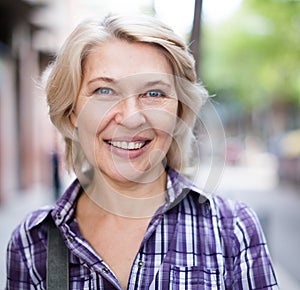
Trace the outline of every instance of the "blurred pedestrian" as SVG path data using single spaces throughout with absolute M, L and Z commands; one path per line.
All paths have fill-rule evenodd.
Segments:
M 59 171 L 59 167 L 60 163 L 59 154 L 56 150 L 54 150 L 51 155 L 52 171 L 52 184 L 54 199 L 56 200 L 60 197 L 61 187 L 61 183 Z
M 77 178 L 53 207 L 39 209 L 28 216 L 15 230 L 8 245 L 7 274 L 7 289 L 50 289 L 51 285 L 66 283 L 70 289 L 277 289 L 277 284 L 265 239 L 255 213 L 244 204 L 204 193 L 182 174 L 188 166 L 191 150 L 193 126 L 200 108 L 207 97 L 207 92 L 197 82 L 193 59 L 186 44 L 168 27 L 153 17 L 130 17 L 110 15 L 101 22 L 86 21 L 80 24 L 68 38 L 51 67 L 46 87 L 51 120 L 64 136 L 66 144 L 66 159 L 69 167 L 74 169 Z M 61 253 L 52 254 L 53 231 L 62 238 L 62 244 L 56 235 L 54 249 L 61 248 Z M 67 289 L 56 285 L 53 289 Z
M 59 134 L 55 132 L 53 140 L 53 149 L 51 155 L 52 175 L 52 187 L 53 195 L 55 202 L 60 197 L 62 188 L 62 184 L 60 170 L 61 172 L 60 167 L 61 163 L 60 156 L 61 155 L 59 145 L 59 136 L 56 135 Z

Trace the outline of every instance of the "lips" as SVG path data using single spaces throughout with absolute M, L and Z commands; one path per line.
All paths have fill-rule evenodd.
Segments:
M 134 136 L 136 137 L 121 137 L 110 139 L 108 139 L 104 140 L 108 147 L 109 151 L 115 155 L 125 159 L 133 159 L 138 157 L 144 154 L 144 153 L 149 147 L 152 140 L 153 139 L 147 139 L 149 138 Z
M 116 137 L 109 139 L 104 139 L 104 142 L 112 149 L 128 151 L 138 151 L 142 149 L 152 141 L 152 139 L 150 138 L 138 136 L 124 136 L 122 137 Z

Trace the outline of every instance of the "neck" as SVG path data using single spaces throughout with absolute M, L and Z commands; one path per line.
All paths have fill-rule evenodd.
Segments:
M 113 182 L 103 174 L 95 174 L 94 178 L 90 185 L 84 189 L 88 197 L 97 205 L 106 211 L 112 214 L 124 217 L 135 218 L 148 218 L 153 216 L 158 208 L 166 201 L 166 182 L 167 176 L 165 170 L 155 179 L 148 179 L 146 183 L 144 178 L 141 182 L 137 182 L 119 183 Z

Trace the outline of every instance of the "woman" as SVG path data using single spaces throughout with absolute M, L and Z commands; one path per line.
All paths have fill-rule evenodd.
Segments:
M 46 90 L 51 120 L 65 138 L 67 165 L 74 168 L 77 178 L 52 208 L 41 209 L 33 213 L 14 231 L 8 247 L 7 289 L 46 289 L 47 248 L 49 220 L 53 220 L 68 250 L 69 277 L 68 282 L 71 289 L 277 289 L 277 284 L 264 237 L 255 213 L 245 205 L 215 196 L 207 196 L 181 174 L 187 168 L 191 150 L 193 126 L 202 103 L 208 95 L 201 86 L 197 85 L 193 59 L 183 41 L 168 27 L 151 17 L 138 17 L 107 16 L 102 22 L 85 22 L 79 25 L 66 41 L 50 69 L 46 85 Z

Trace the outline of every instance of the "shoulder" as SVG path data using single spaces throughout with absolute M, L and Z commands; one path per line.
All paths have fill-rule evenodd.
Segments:
M 198 216 L 207 226 L 208 224 L 211 232 L 212 232 L 222 240 L 224 245 L 227 245 L 233 249 L 232 256 L 239 252 L 242 246 L 248 247 L 249 245 L 256 244 L 265 243 L 265 238 L 259 220 L 255 211 L 249 206 L 243 202 L 237 200 L 233 200 L 219 195 L 214 195 L 204 194 L 195 187 L 189 190 L 189 194 L 184 199 L 182 205 L 186 213 L 193 212 L 192 214 Z
M 218 226 L 231 227 L 235 226 L 238 224 L 244 223 L 248 226 L 255 225 L 259 222 L 256 214 L 254 210 L 249 206 L 245 203 L 241 201 L 235 200 L 218 195 L 205 193 L 199 189 L 195 185 L 189 189 L 187 197 L 189 201 L 193 203 L 195 207 L 200 208 L 204 208 L 205 215 L 209 218 L 215 218 L 218 222 Z
M 223 250 L 226 251 L 227 255 L 235 258 L 247 252 L 249 256 L 259 256 L 261 255 L 267 259 L 269 255 L 266 241 L 264 233 L 257 215 L 255 211 L 245 203 L 239 201 L 233 200 L 218 196 L 212 196 L 210 199 L 210 215 L 212 219 L 215 230 L 215 234 L 219 236 L 220 241 L 224 248 Z
M 257 221 L 257 217 L 253 209 L 245 203 L 237 200 L 234 200 L 217 195 L 211 195 L 213 196 L 209 197 L 210 205 L 212 213 L 222 219 L 233 220 L 231 221 L 235 222 L 241 221 L 247 223 L 255 222 Z
M 41 240 L 42 236 L 41 233 L 44 232 L 39 230 L 44 227 L 43 226 L 47 217 L 50 213 L 53 207 L 44 207 L 30 213 L 22 220 L 12 233 L 11 238 L 9 243 L 9 247 L 12 247 L 16 249 L 20 249 L 28 247 L 29 243 L 32 243 L 37 240 Z
M 7 247 L 7 279 L 9 289 L 25 289 L 23 285 L 28 285 L 43 289 L 45 281 L 46 273 L 47 250 L 48 230 L 48 220 L 55 217 L 55 213 L 60 213 L 61 217 L 71 220 L 75 209 L 76 202 L 76 198 L 80 192 L 78 182 L 76 181 L 70 186 L 59 200 L 52 206 L 43 207 L 28 214 L 25 218 L 15 229 L 12 234 Z
M 16 245 L 22 245 L 26 247 L 28 243 L 34 244 L 35 241 L 40 241 L 46 239 L 47 225 L 46 220 L 49 215 L 54 215 L 60 213 L 64 220 L 72 218 L 75 208 L 76 204 L 76 200 L 80 193 L 80 185 L 78 180 L 76 179 L 66 190 L 59 200 L 52 206 L 46 206 L 36 210 L 27 215 L 23 221 L 19 224 L 13 232 L 11 238 L 10 243 Z
M 224 245 L 231 249 L 232 255 L 238 254 L 241 248 L 254 244 L 265 244 L 265 239 L 258 218 L 254 210 L 246 204 L 240 201 L 227 198 L 220 195 L 211 194 L 204 191 L 196 185 L 179 173 L 171 169 L 170 168 L 169 173 L 170 182 L 175 198 L 173 202 L 173 207 L 179 202 L 182 214 L 191 216 L 199 221 L 199 225 L 204 225 L 207 234 L 214 237 Z
M 261 231 L 260 223 L 256 213 L 252 208 L 243 202 L 235 200 L 228 199 L 220 196 L 212 196 L 210 200 L 211 201 L 210 205 L 213 214 L 217 216 L 220 221 L 220 224 L 225 227 L 232 227 L 233 230 L 238 231 L 242 230 L 246 232 L 250 235 L 254 234 L 254 232 Z
M 80 194 L 80 182 L 76 179 L 66 190 L 64 194 L 60 197 L 54 205 L 50 206 L 46 206 L 36 210 L 27 215 L 25 218 L 17 227 L 13 232 L 11 241 L 15 241 L 25 239 L 29 239 L 35 238 L 34 234 L 45 228 L 46 220 L 49 215 L 54 215 L 60 212 L 64 219 L 72 218 L 74 213 L 77 199 Z M 40 236 L 36 238 L 40 238 Z
M 240 201 L 227 198 L 220 195 L 212 194 L 203 190 L 181 174 L 170 168 L 168 172 L 170 182 L 168 187 L 173 190 L 169 190 L 171 197 L 174 196 L 173 200 L 176 201 L 182 200 L 184 208 L 188 211 L 192 210 L 196 214 L 202 214 L 207 218 L 215 218 L 218 222 L 218 226 L 231 227 L 235 226 L 239 223 L 244 223 L 248 225 L 252 224 L 256 225 L 258 221 L 256 214 L 248 205 Z
M 253 235 L 253 234 L 261 232 L 261 228 L 259 220 L 255 211 L 249 206 L 245 203 L 237 200 L 233 200 L 228 198 L 217 195 L 212 195 L 207 198 L 209 217 L 216 221 L 215 226 L 217 226 L 221 232 L 233 235 L 237 235 L 240 231 L 247 232 L 248 237 Z

